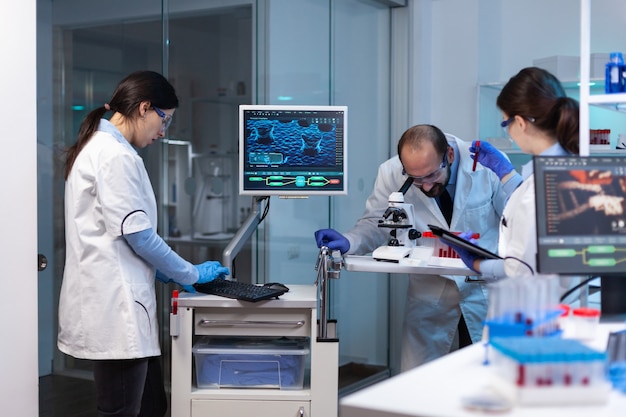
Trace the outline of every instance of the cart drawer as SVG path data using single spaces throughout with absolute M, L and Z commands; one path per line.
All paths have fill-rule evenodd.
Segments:
M 311 329 L 311 309 L 238 309 L 231 311 L 221 308 L 203 308 L 195 310 L 194 323 L 194 331 L 196 335 L 222 335 L 273 336 L 310 337 Z
M 194 400 L 191 401 L 191 417 L 198 417 L 214 416 L 225 417 L 240 417 L 244 416 L 265 417 L 310 417 L 310 402 L 304 401 L 279 401 L 239 400 L 235 401 L 223 400 Z

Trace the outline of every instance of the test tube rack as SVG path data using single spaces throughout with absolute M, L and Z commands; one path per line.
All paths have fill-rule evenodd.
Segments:
M 555 310 L 549 310 L 543 311 L 539 317 L 534 317 L 526 316 L 523 312 L 519 312 L 508 315 L 504 315 L 486 320 L 485 323 L 488 333 L 489 339 L 507 337 L 546 337 L 559 336 L 562 332 L 558 324 L 558 318 L 562 315 L 562 310 L 559 309 Z
M 559 304 L 559 284 L 558 277 L 553 275 L 539 275 L 535 276 L 521 276 L 511 277 L 497 281 L 489 286 L 489 308 L 485 325 L 489 340 L 495 337 L 534 337 L 557 336 L 562 333 L 559 324 L 559 318 L 563 312 L 562 308 Z
M 597 351 L 573 339 L 549 338 L 508 337 L 504 338 L 493 338 L 490 343 L 493 349 L 492 367 L 493 387 L 512 402 L 522 405 L 571 405 L 602 404 L 607 401 L 611 386 L 607 380 L 605 371 L 606 353 Z
M 420 243 L 424 246 L 433 248 L 432 256 L 436 257 L 445 258 L 460 258 L 456 251 L 449 246 L 444 243 L 436 236 L 430 231 L 424 231 L 421 236 Z

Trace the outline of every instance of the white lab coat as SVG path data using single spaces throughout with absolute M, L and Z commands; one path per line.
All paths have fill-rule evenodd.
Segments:
M 402 346 L 402 371 L 406 370 L 442 356 L 450 351 L 462 311 L 473 342 L 481 340 L 483 322 L 486 318 L 487 306 L 486 287 L 480 283 L 465 283 L 465 276 L 447 276 L 410 274 Z M 495 251 L 498 243 L 498 225 L 507 197 L 497 176 L 491 170 L 478 165 L 476 171 L 472 171 L 473 161 L 469 152 L 470 144 L 450 135 L 446 135 L 450 144 L 455 148 L 455 159 L 454 164 L 458 164 L 453 214 L 450 231 L 471 231 L 480 233 L 479 244 L 489 250 Z M 399 190 L 407 177 L 402 174 L 402 165 L 396 155 L 380 165 L 373 192 L 367 199 L 365 212 L 352 229 L 344 234 L 350 242 L 350 249 L 346 254 L 366 254 L 389 240 L 389 229 L 376 227 L 387 207 L 389 194 Z M 413 185 L 405 194 L 405 202 L 414 204 L 416 230 L 429 231 L 428 224 L 433 224 L 448 229 L 447 224 L 434 198 L 429 198 Z
M 512 193 L 503 213 L 499 228 L 500 238 L 498 249 L 498 253 L 501 257 L 509 259 L 504 260 L 504 269 L 506 277 L 529 276 L 537 273 L 537 265 L 536 261 L 537 251 L 537 229 L 535 191 L 535 177 L 533 171 L 533 162 L 532 160 L 523 167 L 522 175 L 524 179 L 521 185 Z M 581 277 L 563 276 L 558 279 L 562 294 L 568 290 L 579 281 Z M 557 143 L 542 153 L 542 155 L 564 156 L 569 154 L 561 145 Z
M 537 243 L 536 238 L 536 218 L 534 174 L 530 174 L 511 195 L 509 201 L 505 207 L 500 225 L 500 239 L 497 253 L 503 258 L 510 257 L 504 261 L 505 273 L 507 277 L 533 275 L 537 269 L 536 264 Z M 516 260 L 517 259 L 523 261 L 523 263 Z
M 122 236 L 122 232 L 131 233 L 157 227 L 157 209 L 155 196 L 142 159 L 116 128 L 106 120 L 101 120 L 99 130 L 79 154 L 66 182 L 65 198 L 66 260 L 59 305 L 59 317 L 58 348 L 63 352 L 76 358 L 91 359 L 129 359 L 160 355 L 157 320 L 154 269 L 134 253 Z

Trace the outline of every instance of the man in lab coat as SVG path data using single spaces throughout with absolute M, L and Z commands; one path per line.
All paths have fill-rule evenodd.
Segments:
M 389 229 L 377 227 L 388 205 L 389 194 L 399 190 L 410 176 L 414 181 L 404 195 L 405 202 L 413 204 L 415 213 L 415 229 L 421 232 L 428 231 L 428 223 L 453 231 L 471 231 L 480 233 L 479 243 L 482 247 L 495 252 L 497 248 L 499 222 L 507 197 L 520 182 L 519 174 L 503 184 L 494 172 L 479 165 L 474 169 L 469 150 L 470 144 L 450 135 L 431 125 L 416 125 L 404 132 L 398 144 L 398 154 L 380 165 L 373 191 L 366 201 L 365 212 L 352 229 L 343 235 L 333 229 L 324 229 L 314 232 L 318 246 L 326 245 L 331 250 L 339 249 L 342 253 L 361 255 L 369 253 L 389 241 Z M 466 346 L 481 339 L 483 322 L 487 311 L 487 292 L 483 283 L 467 283 L 464 276 L 450 276 L 410 274 L 403 331 L 401 367 L 404 371 L 442 356 L 457 348 Z M 446 190 L 453 200 L 452 216 L 449 225 L 439 205 Z

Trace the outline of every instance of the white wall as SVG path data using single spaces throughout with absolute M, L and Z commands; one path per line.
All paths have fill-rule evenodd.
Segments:
M 476 87 L 479 82 L 495 82 L 506 81 L 524 67 L 533 65 L 534 59 L 558 55 L 578 56 L 580 52 L 580 2 L 576 0 L 536 0 L 514 1 L 490 0 L 412 0 L 411 5 L 416 32 L 414 40 L 420 49 L 413 60 L 416 75 L 412 87 L 413 105 L 415 109 L 411 124 L 430 122 L 466 140 L 473 140 L 476 136 Z M 591 14 L 591 52 L 626 51 L 626 3 L 622 0 L 593 0 Z M 426 65 L 432 77 L 420 78 L 420 67 Z
M 37 182 L 36 148 L 37 144 L 36 49 L 36 0 L 4 3 L 0 19 L 0 52 L 3 58 L 2 76 L 0 80 L 2 95 L 0 102 L 0 124 L 3 130 L 2 143 L 2 163 L 0 167 L 0 192 L 2 199 L 0 222 L 3 238 L 0 247 L 0 280 L 4 292 L 0 306 L 0 332 L 2 336 L 0 347 L 0 409 L 5 416 L 34 417 L 38 415 L 37 328 L 37 272 L 36 265 L 37 243 Z

